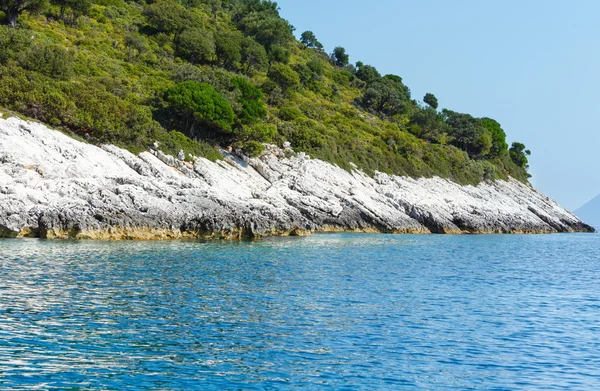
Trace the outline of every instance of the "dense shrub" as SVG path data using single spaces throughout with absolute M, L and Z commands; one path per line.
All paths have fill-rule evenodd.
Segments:
M 224 132 L 231 132 L 234 121 L 234 113 L 226 99 L 220 94 L 209 84 L 192 81 L 185 81 L 177 84 L 166 91 L 165 98 L 172 108 L 184 116 L 188 121 L 190 127 L 189 131 L 193 133 L 191 129 L 195 125 L 204 125 L 214 127 Z
M 261 155 L 265 148 L 265 146 L 259 142 L 252 140 L 251 140 L 244 142 L 242 145 L 242 151 L 251 157 L 256 157 Z
M 253 123 L 266 116 L 266 110 L 261 89 L 253 85 L 241 77 L 235 77 L 231 80 L 233 85 L 239 92 L 238 102 L 241 108 L 237 114 L 240 121 L 245 124 Z
M 269 71 L 268 75 L 271 80 L 280 86 L 283 91 L 284 92 L 297 87 L 300 83 L 300 78 L 298 74 L 289 66 L 285 64 L 278 63 L 272 65 Z
M 32 43 L 31 34 L 24 30 L 16 29 L 4 26 L 0 26 L 0 64 L 5 64 L 10 60 L 16 59 L 18 53 L 25 51 Z
M 49 44 L 43 43 L 36 43 L 23 53 L 20 60 L 21 65 L 27 70 L 39 72 L 47 76 L 59 79 L 67 79 L 71 73 L 73 65 L 73 57 L 69 55 L 65 49 L 57 45 Z
M 187 29 L 180 34 L 177 49 L 177 54 L 188 61 L 193 64 L 202 63 L 209 63 L 215 58 L 215 44 L 214 39 L 211 33 L 199 28 L 195 28 L 193 29 Z

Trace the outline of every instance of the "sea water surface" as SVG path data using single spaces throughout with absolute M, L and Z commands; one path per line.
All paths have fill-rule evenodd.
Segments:
M 409 235 L 325 234 L 302 238 L 280 238 L 249 242 L 112 242 L 21 240 L 0 240 L 0 389 L 86 390 L 91 389 L 130 390 L 320 390 L 452 390 L 481 389 L 600 390 L 600 234 L 521 235 Z

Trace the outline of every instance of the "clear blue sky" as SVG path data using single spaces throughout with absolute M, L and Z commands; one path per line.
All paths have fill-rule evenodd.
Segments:
M 413 98 L 421 100 L 426 92 L 435 93 L 440 103 L 440 107 L 496 119 L 504 127 L 509 142 L 521 141 L 531 150 L 530 165 L 531 181 L 534 186 L 572 211 L 600 193 L 599 153 L 600 139 L 599 109 L 600 69 L 600 0 L 559 1 L 555 0 L 508 0 L 496 1 L 474 0 L 371 0 L 279 0 L 280 12 L 296 29 L 296 36 L 307 30 L 313 31 L 329 53 L 337 45 L 347 48 L 352 63 L 359 61 L 375 66 L 382 74 L 391 73 L 401 76 L 412 92 Z

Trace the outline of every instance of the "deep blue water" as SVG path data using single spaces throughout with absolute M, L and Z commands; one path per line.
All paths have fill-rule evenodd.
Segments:
M 278 390 L 283 389 L 316 390 L 432 389 L 436 390 L 493 389 L 600 390 L 600 234 L 524 235 L 484 235 L 478 236 L 331 234 L 299 238 L 270 239 L 256 242 L 108 242 L 20 240 L 0 240 L 0 389 L 45 389 Z

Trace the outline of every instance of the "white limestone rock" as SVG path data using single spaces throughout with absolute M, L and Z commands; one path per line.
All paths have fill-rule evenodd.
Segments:
M 544 232 L 587 231 L 591 229 L 572 214 L 529 186 L 515 180 L 486 182 L 476 186 L 462 186 L 442 178 L 416 179 L 378 173 L 372 178 L 357 169 L 350 172 L 300 153 L 295 154 L 286 146 L 286 152 L 270 145 L 260 158 L 242 158 L 226 152 L 224 160 L 214 163 L 200 157 L 192 164 L 185 162 L 183 152 L 174 158 L 155 149 L 136 155 L 112 145 L 94 146 L 77 141 L 37 123 L 27 122 L 14 118 L 0 119 L 0 236 L 42 236 L 108 238 L 170 238 L 218 235 L 225 236 L 280 234 L 317 230 L 357 230 L 391 232 Z

